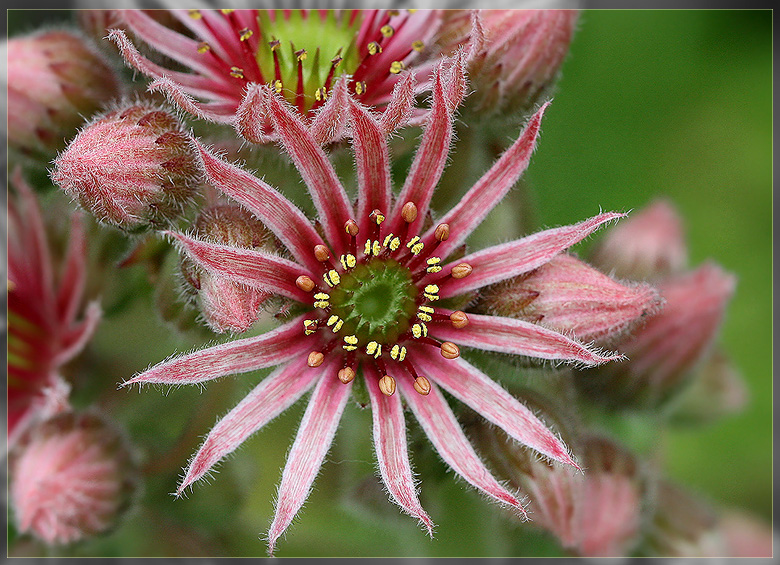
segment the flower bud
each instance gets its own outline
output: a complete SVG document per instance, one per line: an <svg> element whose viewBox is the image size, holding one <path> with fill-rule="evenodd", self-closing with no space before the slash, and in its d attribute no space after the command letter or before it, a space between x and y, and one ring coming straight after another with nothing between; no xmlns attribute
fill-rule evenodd
<svg viewBox="0 0 780 565"><path fill-rule="evenodd" d="M67 413L51 419L31 429L22 440L9 463L10 479L9 494L19 532L32 534L48 544L67 544L105 532L115 525L121 513L128 505L135 481L135 471L130 453L122 437L103 420L93 415Z"/></svg>
<svg viewBox="0 0 780 565"><path fill-rule="evenodd" d="M438 46L446 53L452 53L464 44L469 51L468 70L475 91L466 103L477 112L486 114L528 110L553 85L569 49L578 16L577 10L446 10L437 41Z"/></svg>
<svg viewBox="0 0 780 565"><path fill-rule="evenodd" d="M10 146L32 156L50 157L65 146L66 141L74 134L84 118L96 112L107 102L119 95L119 83L116 74L101 55L79 35L65 31L50 31L11 39L7 43L8 141Z"/></svg>
<svg viewBox="0 0 780 565"><path fill-rule="evenodd" d="M56 160L52 177L55 183L103 222L112 224L126 230L135 230L150 225L160 225L178 216L184 205L194 193L201 175L201 169L188 135L173 115L149 104L139 103L123 106L98 117L83 129Z"/></svg>
<svg viewBox="0 0 780 565"><path fill-rule="evenodd" d="M491 314L517 318L532 322L540 322L546 326L565 333L571 333L581 340L587 342L595 340L603 341L628 331L647 316L655 313L660 307L661 301L657 291L647 284L621 284L571 255L562 254L536 270L488 288L484 292L478 306Z"/></svg>
<svg viewBox="0 0 780 565"><path fill-rule="evenodd" d="M673 206L668 201L657 201L610 230L597 246L592 256L592 260L595 265L606 272L611 272L618 277L636 280L658 280L682 271L687 263L687 251L681 219Z"/></svg>
<svg viewBox="0 0 780 565"><path fill-rule="evenodd" d="M181 260L181 268L188 292L194 296L198 307L208 325L216 332L242 333L248 330L258 318L260 306L270 295L266 292L230 280L213 274L196 264L190 257L185 255ZM273 238L269 231L245 209L239 206L230 204L213 205L202 211L195 223L195 237L214 243L252 249L261 249L272 245Z"/></svg>
<svg viewBox="0 0 780 565"><path fill-rule="evenodd" d="M582 391L603 401L656 408L673 396L690 378L692 370L713 344L726 306L734 290L735 278L712 263L707 263L695 271L667 280L658 287L665 302L662 312L649 318L644 326L615 347L629 358L625 361L617 361L606 367L598 367L584 375L577 375L577 383Z"/></svg>

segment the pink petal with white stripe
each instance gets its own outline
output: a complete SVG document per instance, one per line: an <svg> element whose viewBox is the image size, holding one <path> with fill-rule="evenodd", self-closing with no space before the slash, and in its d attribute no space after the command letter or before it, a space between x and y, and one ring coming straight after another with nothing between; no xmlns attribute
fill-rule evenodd
<svg viewBox="0 0 780 565"><path fill-rule="evenodd" d="M362 106L353 100L349 100L349 116L351 121L359 190L358 197L358 222L361 230L367 230L370 222L369 215L375 208L387 214L391 200L391 186L389 153L384 133L374 117Z"/></svg>
<svg viewBox="0 0 780 565"><path fill-rule="evenodd" d="M373 420L373 433L378 464L383 481L395 502L406 512L424 524L430 536L433 537L433 523L419 502L408 454L405 421L400 397L397 393L388 397L379 390L378 381L381 376L371 366L363 366L367 388L370 396Z"/></svg>
<svg viewBox="0 0 780 565"><path fill-rule="evenodd" d="M518 180L527 168L538 137L542 117L549 103L545 103L534 115L519 138L501 157L476 183L450 211L439 222L450 224L451 236L437 247L437 253L445 257L465 241L466 237L480 224L491 210L496 206ZM424 237L426 244L433 241L434 226Z"/></svg>
<svg viewBox="0 0 780 565"><path fill-rule="evenodd" d="M197 263L216 274L257 289L281 295L305 303L311 303L311 296L298 288L294 283L298 276L309 273L306 269L291 261L271 254L255 250L212 243L195 239L183 234L167 231L164 234L174 237Z"/></svg>
<svg viewBox="0 0 780 565"><path fill-rule="evenodd" d="M323 373L320 369L313 369L307 366L306 357L302 357L280 367L264 379L234 408L217 423L188 465L185 476L177 490L177 494L181 494L185 488L198 480L225 456L233 451L253 434L268 423L294 403L306 392Z"/></svg>
<svg viewBox="0 0 780 565"><path fill-rule="evenodd" d="M58 290L57 291L57 301L58 317L64 325L70 325L75 321L83 295L86 278L86 264L87 258L86 239L83 222L79 215L74 214L71 219L68 247Z"/></svg>
<svg viewBox="0 0 780 565"><path fill-rule="evenodd" d="M431 391L424 397L415 391L411 378L400 378L398 383L409 406L442 459L470 484L499 502L517 508L525 515L525 511L518 499L504 488L493 476L475 452L437 386L431 382Z"/></svg>
<svg viewBox="0 0 780 565"><path fill-rule="evenodd" d="M447 279L440 284L440 294L442 298L454 296L520 275L543 265L559 253L582 240L606 223L626 216L626 214L612 212L599 215L577 224L542 231L517 240L478 251L452 263L468 263L473 269L471 274L461 279ZM442 244L449 243L449 239Z"/></svg>
<svg viewBox="0 0 780 565"><path fill-rule="evenodd" d="M234 119L233 115L234 109L234 104L214 102L216 103L200 103L194 100L191 95L183 90L179 85L182 81L175 81L167 76L156 78L148 87L149 92L163 92L173 104L177 105L182 109L204 120L213 122L226 124L233 123Z"/></svg>
<svg viewBox="0 0 780 565"><path fill-rule="evenodd" d="M102 312L98 302L91 302L87 307L82 321L71 325L64 332L61 338L60 349L53 359L54 366L63 364L73 358L84 349L87 343L92 337L102 316Z"/></svg>
<svg viewBox="0 0 780 565"><path fill-rule="evenodd" d="M253 175L234 165L230 164L215 156L199 142L197 147L203 160L205 172L209 181L219 190L245 206L269 229L277 236L299 262L317 273L322 267L314 257L312 251L315 245L321 244L322 240L310 222L302 212L276 190Z"/></svg>
<svg viewBox="0 0 780 565"><path fill-rule="evenodd" d="M267 99L270 116L279 139L292 159L309 189L314 204L319 214L326 237L334 247L334 251L338 254L346 238L344 225L354 214L345 190L326 154L309 132L307 127L290 107L288 103L272 92Z"/></svg>
<svg viewBox="0 0 780 565"><path fill-rule="evenodd" d="M388 134L394 131L405 124L409 119L414 111L415 99L415 87L416 83L415 74L411 72L405 72L394 86L391 99L381 117L380 124L384 132Z"/></svg>
<svg viewBox="0 0 780 565"><path fill-rule="evenodd" d="M468 313L468 326L457 330L450 323L430 325L430 333L443 341L450 341L479 349L553 360L561 360L580 363L591 366L625 358L617 353L604 355L558 332L533 323L517 319L497 316L488 316Z"/></svg>
<svg viewBox="0 0 780 565"><path fill-rule="evenodd" d="M337 81L325 105L317 112L312 121L309 130L314 140L323 145L342 138L346 127L348 106L349 102L348 85L349 81L347 75L343 75Z"/></svg>
<svg viewBox="0 0 780 565"><path fill-rule="evenodd" d="M252 143L267 143L276 138L271 134L272 126L267 110L266 102L267 90L263 86L256 84L251 84L247 87L243 98L236 111L234 126L238 134Z"/></svg>
<svg viewBox="0 0 780 565"><path fill-rule="evenodd" d="M174 385L193 384L218 378L223 376L242 373L279 364L298 356L306 356L311 349L311 341L301 339L303 315L280 327L259 336L235 340L178 357L161 363L123 383L122 387L133 384L157 383Z"/></svg>
<svg viewBox="0 0 780 565"><path fill-rule="evenodd" d="M325 374L315 389L302 420L295 440L289 454L279 488L275 515L268 534L269 542L269 552L272 556L277 540L290 524L308 496L312 485L330 447L351 390L351 384L344 385L334 374ZM335 369L336 363L328 363L323 371L333 373Z"/></svg>
<svg viewBox="0 0 780 565"><path fill-rule="evenodd" d="M461 358L446 361L425 355L415 355L414 361L420 370L455 397L487 419L501 428L514 439L557 461L579 468L571 457L562 441L558 438L526 407L490 378Z"/></svg>

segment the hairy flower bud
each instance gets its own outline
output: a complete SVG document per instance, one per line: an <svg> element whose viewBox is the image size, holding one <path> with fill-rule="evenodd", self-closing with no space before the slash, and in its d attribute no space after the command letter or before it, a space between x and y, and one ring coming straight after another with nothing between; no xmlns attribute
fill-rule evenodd
<svg viewBox="0 0 780 565"><path fill-rule="evenodd" d="M8 141L10 146L30 155L49 157L61 149L86 117L96 112L107 102L119 95L119 82L114 71L100 54L79 35L66 31L49 31L11 39L7 43Z"/></svg>
<svg viewBox="0 0 780 565"><path fill-rule="evenodd" d="M450 10L446 11L436 44L446 53L451 53L465 45L468 52L468 72L475 91L466 103L478 113L502 113L527 110L553 85L568 51L579 13L574 10Z"/></svg>
<svg viewBox="0 0 780 565"><path fill-rule="evenodd" d="M133 230L151 225L160 225L176 217L193 194L201 175L199 161L191 146L190 138L176 118L168 112L146 103L136 103L123 106L98 117L85 127L55 161L53 180L101 221L128 230Z"/></svg>
<svg viewBox="0 0 780 565"><path fill-rule="evenodd" d="M208 325L216 332L242 333L248 330L258 318L260 306L271 294L214 274L200 266L188 255L182 255L181 266L188 292L194 295L198 307ZM240 206L229 204L213 205L202 211L195 223L195 235L199 238L213 243L251 249L263 249L272 243L273 237L267 229L247 211Z"/></svg>
<svg viewBox="0 0 780 565"><path fill-rule="evenodd" d="M597 368L586 376L579 374L577 382L582 390L595 398L633 405L657 407L665 402L687 382L695 366L712 347L726 306L734 290L735 278L711 262L694 271L668 280L658 287L665 302L663 310L649 319L642 328L616 346L629 360L616 362L607 367Z"/></svg>
<svg viewBox="0 0 780 565"><path fill-rule="evenodd" d="M546 264L531 272L487 288L480 300L478 307L495 315L512 317L539 323L562 332L572 333L582 341L603 340L627 332L647 316L659 309L661 301L657 291L647 284L621 284L573 256L563 254L556 257Z"/></svg>
<svg viewBox="0 0 780 565"><path fill-rule="evenodd" d="M668 201L657 201L613 228L598 244L591 258L595 266L607 272L612 272L618 277L636 280L657 280L682 271L687 264L687 249L681 219L673 206Z"/></svg>
<svg viewBox="0 0 780 565"><path fill-rule="evenodd" d="M111 528L127 505L135 483L134 468L128 447L117 431L100 418L90 414L67 413L51 419L31 429L22 440L9 465L10 477L9 495L19 530L24 533L30 533L48 544L67 544L104 532Z"/></svg>

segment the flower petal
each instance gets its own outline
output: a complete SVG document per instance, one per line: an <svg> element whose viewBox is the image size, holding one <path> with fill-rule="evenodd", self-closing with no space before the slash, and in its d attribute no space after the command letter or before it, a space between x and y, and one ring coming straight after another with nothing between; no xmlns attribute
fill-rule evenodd
<svg viewBox="0 0 780 565"><path fill-rule="evenodd" d="M401 404L400 395L387 396L380 391L378 384L380 376L372 367L363 365L363 369L370 398L373 418L373 432L377 459L383 481L394 500L406 512L424 524L430 536L433 537L433 523L420 504L417 494L408 454L405 421Z"/></svg>
<svg viewBox="0 0 780 565"><path fill-rule="evenodd" d="M263 86L256 84L249 84L246 89L243 98L236 111L234 126L239 135L251 142L259 144L271 142L275 137L271 134L272 128L270 118L267 114L265 102L266 90Z"/></svg>
<svg viewBox="0 0 780 565"><path fill-rule="evenodd" d="M299 262L316 272L322 268L315 258L312 251L315 245L321 244L322 240L304 214L276 190L253 175L218 158L196 140L197 147L201 155L208 180L221 191L245 206L267 227L277 236Z"/></svg>
<svg viewBox="0 0 780 565"><path fill-rule="evenodd" d="M303 274L310 274L307 270L296 263L265 252L202 241L176 232L167 231L163 234L172 236L181 243L182 247L197 263L219 275L254 288L280 295L309 304L312 300L310 295L300 290L295 284L297 277Z"/></svg>
<svg viewBox="0 0 780 565"><path fill-rule="evenodd" d="M537 139L543 114L550 102L541 107L529 121L525 129L518 139L475 184L451 210L438 222L450 224L450 237L437 247L437 254L445 258L463 242L466 238L483 220L515 184L527 167ZM436 226L432 226L423 239L426 245L433 241L433 234Z"/></svg>
<svg viewBox="0 0 780 565"><path fill-rule="evenodd" d="M571 457L562 441L558 438L526 407L490 378L461 358L450 360L441 360L424 355L415 355L415 364L433 380L455 397L498 426L514 439L553 459L579 468Z"/></svg>
<svg viewBox="0 0 780 565"><path fill-rule="evenodd" d="M298 356L304 356L311 347L311 341L302 339L302 322L305 317L300 316L276 329L258 336L235 340L165 361L124 382L121 386L140 383L185 384L194 384L223 376L247 372L279 364Z"/></svg>
<svg viewBox="0 0 780 565"><path fill-rule="evenodd" d="M177 490L177 495L208 472L210 468L225 456L233 451L249 437L298 400L322 374L321 370L308 367L306 361L307 357L303 356L279 368L260 382L243 400L216 424L188 465L185 476Z"/></svg>
<svg viewBox="0 0 780 565"><path fill-rule="evenodd" d="M485 350L523 355L545 359L573 361L588 365L598 365L609 361L623 359L622 354L602 355L590 348L558 332L533 323L513 318L494 316L487 316L468 313L469 324L465 327L458 330L449 324L430 324L431 334L442 340L455 342L460 344Z"/></svg>
<svg viewBox="0 0 780 565"><path fill-rule="evenodd" d="M333 251L339 254L346 239L344 224L355 215L346 193L333 167L324 151L309 132L307 127L285 101L274 93L270 93L267 100L270 115L277 135L295 164L308 187L315 206L320 215L326 237L334 247Z"/></svg>
<svg viewBox="0 0 780 565"><path fill-rule="evenodd" d="M226 104L222 103L204 104L196 102L185 90L181 88L180 83L170 79L168 76L162 76L157 78L149 84L148 88L149 92L161 92L165 94L172 103L178 106L185 111L190 113L201 119L217 123L233 123L234 117L235 105L231 103Z"/></svg>
<svg viewBox="0 0 780 565"><path fill-rule="evenodd" d="M348 89L348 79L347 75L343 75L336 82L330 95L324 106L318 111L311 124L309 130L313 138L321 145L323 145L342 138L346 123L345 117L348 109L349 100Z"/></svg>
<svg viewBox="0 0 780 565"><path fill-rule="evenodd" d="M442 459L470 484L501 503L515 507L526 514L519 500L502 486L493 476L475 452L437 386L432 383L430 393L424 397L416 392L410 379L399 379L399 384L407 403Z"/></svg>
<svg viewBox="0 0 780 565"><path fill-rule="evenodd" d="M361 230L368 230L370 220L369 215L375 208L386 214L389 212L391 199L391 186L389 153L385 136L375 118L361 105L350 98L349 103L349 114L352 128L355 157L359 190L358 195L358 223Z"/></svg>
<svg viewBox="0 0 780 565"><path fill-rule="evenodd" d="M86 277L86 261L87 257L86 242L83 222L79 214L72 214L68 246L59 287L57 292L58 316L63 326L68 326L75 320L83 294Z"/></svg>
<svg viewBox="0 0 780 565"><path fill-rule="evenodd" d="M53 360L53 365L58 366L65 363L77 355L86 345L92 337L101 318L102 312L97 301L88 304L82 321L70 326L61 338L60 349Z"/></svg>
<svg viewBox="0 0 780 565"><path fill-rule="evenodd" d="M415 90L416 78L413 72L408 71L403 73L393 89L391 98L386 108L381 117L380 124L385 134L391 133L408 121L414 109L415 99Z"/></svg>
<svg viewBox="0 0 780 565"><path fill-rule="evenodd" d="M268 533L269 543L269 553L273 554L276 541L289 525L309 494L310 489L330 447L351 390L351 383L345 385L332 373L336 363L329 363L312 396L302 420L294 443L290 451L278 491L275 516Z"/></svg>
<svg viewBox="0 0 780 565"><path fill-rule="evenodd" d="M534 269L546 263L557 254L585 238L606 223L625 216L621 213L612 212L599 215L577 224L542 231L514 241L484 249L457 260L457 263L468 263L473 269L470 275L461 279L446 279L440 285L440 294L442 298L453 296L511 278ZM436 248L438 255L441 245L449 243L449 239Z"/></svg>

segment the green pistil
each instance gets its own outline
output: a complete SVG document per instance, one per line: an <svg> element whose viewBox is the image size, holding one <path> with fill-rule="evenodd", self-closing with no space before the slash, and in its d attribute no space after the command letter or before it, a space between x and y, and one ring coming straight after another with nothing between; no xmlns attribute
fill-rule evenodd
<svg viewBox="0 0 780 565"><path fill-rule="evenodd" d="M357 335L361 346L372 340L384 344L394 343L398 337L409 329L410 322L416 310L416 299L419 291L413 282L409 270L391 259L374 259L368 263L359 265L351 271L342 275L340 285L331 291L332 313L344 320L343 335Z"/></svg>
<svg viewBox="0 0 780 565"><path fill-rule="evenodd" d="M297 95L299 88L299 57L295 54L305 49L305 59L301 60L303 75L303 89L305 110L309 109L318 101L317 92L320 88L331 87L337 76L346 73L352 74L358 68L359 58L355 44L362 18L359 14L351 24L351 11L339 12L329 11L324 19L315 11L310 11L305 18L300 10L294 10L286 14L279 10L272 21L266 10L259 10L259 28L263 33L256 55L258 66L268 82L274 83L277 79L281 80L281 91L289 102L298 104ZM337 57L341 59L333 74L331 84L326 84L333 65L332 61ZM277 77L274 50L268 42L278 42L275 50L279 67L279 76Z"/></svg>

